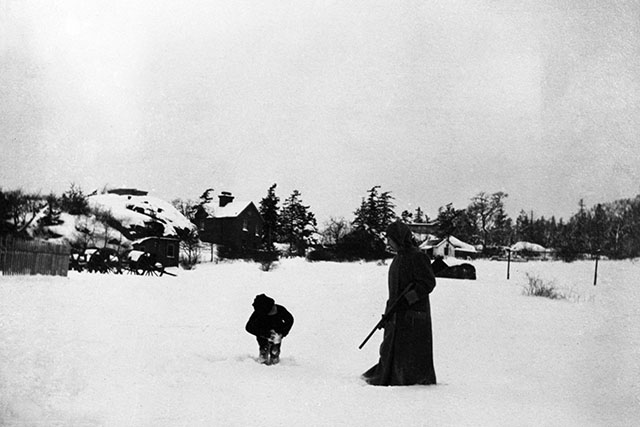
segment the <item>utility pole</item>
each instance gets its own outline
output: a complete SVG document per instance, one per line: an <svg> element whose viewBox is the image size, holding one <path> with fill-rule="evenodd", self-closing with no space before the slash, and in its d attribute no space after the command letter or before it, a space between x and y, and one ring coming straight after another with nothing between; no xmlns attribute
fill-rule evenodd
<svg viewBox="0 0 640 427"><path fill-rule="evenodd" d="M509 245L507 251L508 251L507 268L507 280L511 279L510 278L510 273L511 253L511 248L513 237L513 232L512 232L509 237Z"/></svg>

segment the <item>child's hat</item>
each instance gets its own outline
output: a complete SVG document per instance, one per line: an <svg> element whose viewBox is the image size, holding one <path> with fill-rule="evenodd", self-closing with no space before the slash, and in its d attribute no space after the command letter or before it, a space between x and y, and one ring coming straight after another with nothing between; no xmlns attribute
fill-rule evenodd
<svg viewBox="0 0 640 427"><path fill-rule="evenodd" d="M252 305L255 311L262 314L266 314L270 312L274 305L275 301L269 297L264 294L261 294L256 296L254 300Z"/></svg>

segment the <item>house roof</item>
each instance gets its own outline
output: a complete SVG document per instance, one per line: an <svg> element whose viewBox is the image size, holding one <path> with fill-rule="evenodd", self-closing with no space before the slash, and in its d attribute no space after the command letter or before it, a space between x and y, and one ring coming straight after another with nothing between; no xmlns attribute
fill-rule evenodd
<svg viewBox="0 0 640 427"><path fill-rule="evenodd" d="M436 245L442 241L442 239L432 234L427 234L425 239L419 246L420 249L428 249Z"/></svg>
<svg viewBox="0 0 640 427"><path fill-rule="evenodd" d="M149 240L161 240L174 242L178 242L180 240L179 239L171 237L163 236L148 236L133 241L132 244L133 246L144 243L145 242Z"/></svg>
<svg viewBox="0 0 640 427"><path fill-rule="evenodd" d="M454 248L468 252L477 252L474 246L464 242L454 236L449 236L448 241ZM446 243L447 239L445 238L440 238L433 235L429 235L426 241L421 244L419 248L422 249L429 249L440 245Z"/></svg>
<svg viewBox="0 0 640 427"><path fill-rule="evenodd" d="M203 206L208 216L214 218L232 218L236 217L252 204L254 203L250 201L237 201L235 200L222 207L219 206L217 201L208 203Z"/></svg>
<svg viewBox="0 0 640 427"><path fill-rule="evenodd" d="M469 252L476 252L476 248L472 245L462 241L453 236L450 236L449 239L450 243L458 249L460 249Z"/></svg>

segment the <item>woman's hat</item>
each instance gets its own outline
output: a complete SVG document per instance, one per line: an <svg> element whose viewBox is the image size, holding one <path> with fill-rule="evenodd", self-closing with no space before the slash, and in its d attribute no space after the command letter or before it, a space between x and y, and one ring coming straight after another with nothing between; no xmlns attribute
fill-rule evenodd
<svg viewBox="0 0 640 427"><path fill-rule="evenodd" d="M252 305L255 311L261 314L268 314L274 306L275 300L269 297L264 294L261 294L256 296L254 300Z"/></svg>

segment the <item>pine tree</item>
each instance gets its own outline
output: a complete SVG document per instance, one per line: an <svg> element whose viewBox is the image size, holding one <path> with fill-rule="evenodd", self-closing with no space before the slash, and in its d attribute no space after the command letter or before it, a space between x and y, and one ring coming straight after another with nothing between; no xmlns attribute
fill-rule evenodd
<svg viewBox="0 0 640 427"><path fill-rule="evenodd" d="M387 226L397 219L394 209L395 209L395 205L393 202L394 199L389 191L382 193L379 198L377 203L377 207L379 214L379 227L381 231L386 231Z"/></svg>
<svg viewBox="0 0 640 427"><path fill-rule="evenodd" d="M304 255L306 249L311 242L311 237L316 231L317 223L314 214L309 211L309 206L302 205L301 194L298 190L294 190L290 197L285 200L281 214L281 230L282 240L290 245L290 254Z"/></svg>
<svg viewBox="0 0 640 427"><path fill-rule="evenodd" d="M268 190L267 196L263 198L260 202L259 210L264 222L263 229L263 240L266 250L274 250L274 243L277 237L280 233L280 209L278 205L280 200L275 193L276 183L274 183Z"/></svg>
<svg viewBox="0 0 640 427"><path fill-rule="evenodd" d="M507 246L510 242L510 237L512 233L512 222L506 213L502 204L500 204L495 211L493 225L491 232L491 244L499 246Z"/></svg>
<svg viewBox="0 0 640 427"><path fill-rule="evenodd" d="M71 183L69 190L62 195L60 202L60 209L74 215L88 215L90 212L90 208L87 200L81 188L73 183Z"/></svg>
<svg viewBox="0 0 640 427"><path fill-rule="evenodd" d="M365 231L377 237L381 238L387 227L390 223L394 221L397 217L394 211L395 207L391 193L387 191L380 194L378 193L379 185L373 187L369 190L367 198L362 200L361 206L354 212L355 217L353 224L356 230Z"/></svg>
<svg viewBox="0 0 640 427"><path fill-rule="evenodd" d="M214 188L207 188L203 193L200 197L199 196L200 201L199 205L201 206L206 204L212 201L213 199Z"/></svg>

